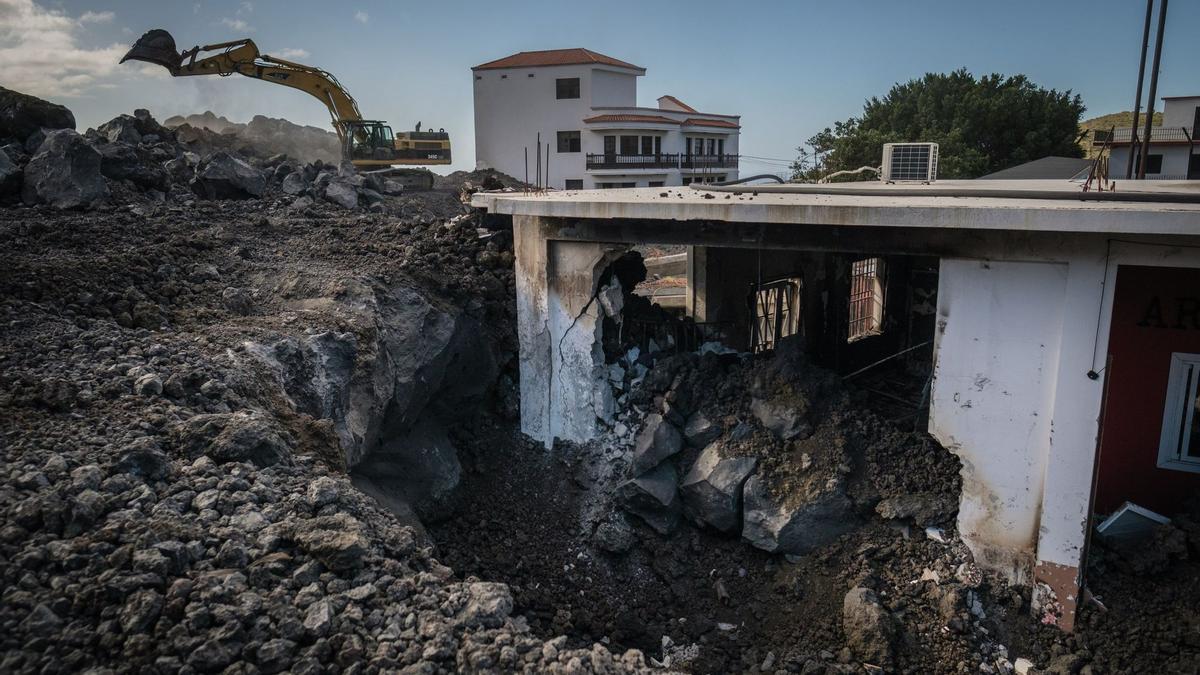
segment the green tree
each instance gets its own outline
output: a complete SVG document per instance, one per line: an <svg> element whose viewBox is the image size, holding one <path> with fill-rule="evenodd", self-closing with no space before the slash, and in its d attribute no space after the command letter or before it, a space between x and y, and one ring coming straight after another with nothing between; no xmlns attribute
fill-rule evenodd
<svg viewBox="0 0 1200 675"><path fill-rule="evenodd" d="M865 165L878 166L882 157L882 144L890 142L935 142L939 144L939 178L973 178L1049 155L1075 157L1083 156L1077 141L1079 121L1085 108L1080 97L1069 91L1047 90L1029 81L1024 75L1007 76L992 74L977 78L963 68L948 74L930 73L921 78L895 85L882 99L873 97L865 103L863 113L821 131L808 140L811 151L802 150L792 172L799 179L811 178L834 171L855 169Z"/></svg>

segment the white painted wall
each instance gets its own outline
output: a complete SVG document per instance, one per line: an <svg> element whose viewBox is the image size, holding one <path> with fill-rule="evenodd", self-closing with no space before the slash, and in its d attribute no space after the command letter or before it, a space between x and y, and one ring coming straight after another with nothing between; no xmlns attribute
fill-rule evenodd
<svg viewBox="0 0 1200 675"><path fill-rule="evenodd" d="M623 72L612 71L596 68L592 69L592 80L590 106L595 107L615 106L620 107L637 105L636 98L636 76Z"/></svg>
<svg viewBox="0 0 1200 675"><path fill-rule="evenodd" d="M582 180L584 188L591 189L600 183L633 182L639 187L647 187L649 182L661 180L667 185L681 185L683 173L677 171L643 170L631 172L623 179L586 170L586 154L602 154L604 135L661 135L663 153L684 153L684 134L677 125L630 124L615 128L598 128L584 123L582 119L603 114L661 114L681 121L689 117L701 117L705 114L636 107L637 74L633 71L593 64L526 68L492 69L473 71L476 168L492 168L522 180L528 174L531 183L535 180L537 168L536 142L540 132L542 144L541 157L544 165L547 143L550 149L548 187L564 190L567 179ZM688 132L686 136L724 137L726 154L738 154L738 129ZM557 153L557 131L581 131L581 153ZM556 99L556 78L580 77L580 99ZM719 170L728 179L737 178L737 168Z"/></svg>
<svg viewBox="0 0 1200 675"><path fill-rule="evenodd" d="M550 148L550 187L563 189L565 178L584 178L584 153L557 153L557 131L585 131L583 119L591 115L594 74L600 70L590 64L528 68L494 69L473 71L476 153L476 168L493 168L519 179L525 176L525 150L529 152L528 172L532 183L536 174L535 146L540 132L542 143L542 159L544 164L546 143ZM621 86L614 81L615 73L606 73L600 96L625 96L624 90L636 87L636 75L630 73L618 75L629 83ZM580 78L580 99L556 99L556 78Z"/></svg>
<svg viewBox="0 0 1200 675"><path fill-rule="evenodd" d="M930 433L962 459L964 485L957 526L981 565L1000 571L1017 582L1026 581L1034 563L1045 462L1049 452L1051 423L1067 273L1065 264L943 259L940 266L935 374L931 398Z"/></svg>
<svg viewBox="0 0 1200 675"><path fill-rule="evenodd" d="M1165 100L1163 110L1163 126L1173 128L1186 127L1190 129L1193 125L1196 107L1200 107L1200 96L1182 98L1176 98Z"/></svg>
<svg viewBox="0 0 1200 675"><path fill-rule="evenodd" d="M1162 169L1160 173L1154 174L1147 173L1146 179L1160 179L1167 176L1186 176L1189 162L1189 148L1185 145L1168 145L1156 144L1151 146L1151 154L1163 154ZM1124 177L1128 159L1129 146L1113 147L1110 152L1109 167L1109 175L1112 180L1119 180ZM1198 145L1196 154L1200 154L1200 145Z"/></svg>

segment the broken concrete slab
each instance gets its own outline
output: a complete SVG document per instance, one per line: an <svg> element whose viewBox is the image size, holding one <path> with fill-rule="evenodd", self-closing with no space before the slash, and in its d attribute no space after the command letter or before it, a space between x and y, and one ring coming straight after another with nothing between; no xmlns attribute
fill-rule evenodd
<svg viewBox="0 0 1200 675"><path fill-rule="evenodd" d="M658 466L667 458L679 452L683 445L683 439L676 427L659 414L652 414L647 416L642 430L636 439L631 466L631 474L635 476L640 475Z"/></svg>
<svg viewBox="0 0 1200 675"><path fill-rule="evenodd" d="M734 532L741 524L742 491L744 484L757 467L758 457L725 457L721 455L722 447L719 442L714 442L705 448L679 484L686 513L694 520L723 532Z"/></svg>
<svg viewBox="0 0 1200 675"><path fill-rule="evenodd" d="M854 527L855 521L850 500L839 486L831 486L818 492L807 500L791 497L791 501L785 501L770 493L762 476L753 475L746 482L743 489L743 522L742 537L757 548L771 552L805 554L833 540Z"/></svg>
<svg viewBox="0 0 1200 675"><path fill-rule="evenodd" d="M639 517L659 533L668 534L674 530L678 523L681 513L681 505L678 499L678 473L672 462L664 462L652 470L618 486L616 493L619 500L630 513Z"/></svg>

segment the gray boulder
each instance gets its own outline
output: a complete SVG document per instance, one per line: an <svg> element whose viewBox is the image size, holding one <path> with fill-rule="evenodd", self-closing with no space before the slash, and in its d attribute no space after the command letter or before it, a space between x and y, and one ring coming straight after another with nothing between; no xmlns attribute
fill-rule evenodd
<svg viewBox="0 0 1200 675"><path fill-rule="evenodd" d="M244 199L262 196L266 185L265 175L243 160L223 151L214 154L200 163L190 184L192 191L200 197L210 199Z"/></svg>
<svg viewBox="0 0 1200 675"><path fill-rule="evenodd" d="M15 164L4 150L0 150L0 198L20 193L23 175L21 168Z"/></svg>
<svg viewBox="0 0 1200 675"><path fill-rule="evenodd" d="M758 458L754 457L722 457L720 453L721 443L711 443L700 455L679 484L685 511L693 520L726 533L736 531L741 524L742 491L744 484L757 467Z"/></svg>
<svg viewBox="0 0 1200 675"><path fill-rule="evenodd" d="M118 141L102 144L98 148L101 158L101 172L105 177L115 180L128 180L145 189L165 190L169 187L170 177L166 169L152 158L139 152L134 146L126 142Z"/></svg>
<svg viewBox="0 0 1200 675"><path fill-rule="evenodd" d="M658 466L667 458L678 453L682 449L683 440L677 428L658 414L652 414L647 416L642 430L636 438L631 465L631 474L635 476L642 474Z"/></svg>
<svg viewBox="0 0 1200 675"><path fill-rule="evenodd" d="M39 98L0 87L0 138L9 137L23 140L40 129L75 129L75 120L71 111L62 105L54 104Z"/></svg>
<svg viewBox="0 0 1200 675"><path fill-rule="evenodd" d="M352 209L357 207L358 203L358 194L356 188L345 181L339 180L334 180L327 185L323 193L325 200L339 205L347 209Z"/></svg>
<svg viewBox="0 0 1200 675"><path fill-rule="evenodd" d="M101 155L72 129L61 129L50 133L25 168L23 181L22 198L28 204L46 203L59 209L72 209L89 207L109 197L110 193L101 171Z"/></svg>
<svg viewBox="0 0 1200 675"><path fill-rule="evenodd" d="M240 411L238 412L197 415L180 424L175 431L176 444L189 456L207 455L219 463L232 462L249 462L263 468L283 461L291 455L289 446L268 421L264 415Z"/></svg>
<svg viewBox="0 0 1200 675"><path fill-rule="evenodd" d="M514 603L509 587L503 583L491 582L475 582L464 585L469 600L455 618L456 625L468 627L481 626L489 628L499 628L513 611Z"/></svg>
<svg viewBox="0 0 1200 675"><path fill-rule="evenodd" d="M97 127L97 131L100 135L111 143L119 142L136 145L142 141L142 134L137 128L137 120L131 115L123 114Z"/></svg>
<svg viewBox="0 0 1200 675"><path fill-rule="evenodd" d="M681 512L681 505L678 496L678 473L672 462L664 462L652 470L625 482L618 486L616 493L618 499L627 511L640 518L655 530L663 534L668 534L674 530L678 523Z"/></svg>
<svg viewBox="0 0 1200 675"><path fill-rule="evenodd" d="M305 191L308 187L308 183L304 179L302 172L293 172L285 175L282 180L281 189L284 193L291 195L299 195Z"/></svg>
<svg viewBox="0 0 1200 675"><path fill-rule="evenodd" d="M699 448L705 448L719 437L722 430L720 426L710 420L701 412L694 412L686 421L683 432L684 437L689 445Z"/></svg>
<svg viewBox="0 0 1200 675"><path fill-rule="evenodd" d="M761 476L755 475L746 480L743 490L743 520L742 537L756 547L769 552L804 554L832 541L852 528L855 523L852 505L840 484L830 485L821 484L817 489L794 491L784 501L771 494Z"/></svg>
<svg viewBox="0 0 1200 675"><path fill-rule="evenodd" d="M750 410L763 426L781 440L787 441L798 437L805 438L812 434L812 428L805 418L804 410L795 408L782 401L754 398L751 403Z"/></svg>
<svg viewBox="0 0 1200 675"><path fill-rule="evenodd" d="M893 645L896 638L896 627L892 616L884 609L873 590L863 587L857 587L850 590L843 599L843 631L847 646L855 657L861 661L880 667L886 668L891 664L893 657Z"/></svg>

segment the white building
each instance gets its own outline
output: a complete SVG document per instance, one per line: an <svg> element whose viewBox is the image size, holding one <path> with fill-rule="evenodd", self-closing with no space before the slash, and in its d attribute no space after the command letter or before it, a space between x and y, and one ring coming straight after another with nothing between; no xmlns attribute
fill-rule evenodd
<svg viewBox="0 0 1200 675"><path fill-rule="evenodd" d="M1195 130L1200 124L1200 96L1183 96L1179 97L1164 97L1163 119L1161 126L1152 127L1150 151L1147 163L1146 178L1164 180L1187 179L1200 179L1200 145L1195 136ZM1109 176L1115 180L1124 177L1131 145L1131 130L1127 127L1113 129L1109 167ZM1097 145L1102 144L1107 134L1099 129L1093 142ZM1144 131L1144 116L1137 130L1139 141ZM1134 166L1134 177L1139 172Z"/></svg>
<svg viewBox="0 0 1200 675"><path fill-rule="evenodd" d="M637 107L637 78L646 73L644 68L582 48L519 53L473 67L476 156L477 169L492 168L534 184L540 166L546 185L558 189L671 186L736 179L738 172L739 116L701 113L672 96L660 96L657 109Z"/></svg>
<svg viewBox="0 0 1200 675"><path fill-rule="evenodd" d="M837 346L835 361L845 371L933 340L928 432L962 460L962 488L957 530L980 566L1002 573L1013 583L1034 585L1040 619L1069 629L1074 623L1094 513L1110 513L1127 500L1170 515L1200 491L1200 215L1194 193L1173 182L1140 181L1111 192L1081 192L1079 184L1066 181L944 181L921 187L875 183L625 190L615 193L475 194L473 204L514 220L522 430L550 446L555 438L585 441L607 433L613 397L601 345L604 311L593 300L604 269L631 246L661 243L688 245L688 311L695 321L732 325L729 335L744 335L758 320L747 308L747 290L795 279L800 292L787 311L797 313L808 347ZM874 331L855 333L855 279L869 275L886 300L875 303ZM926 307L927 291L936 287L935 307Z"/></svg>

